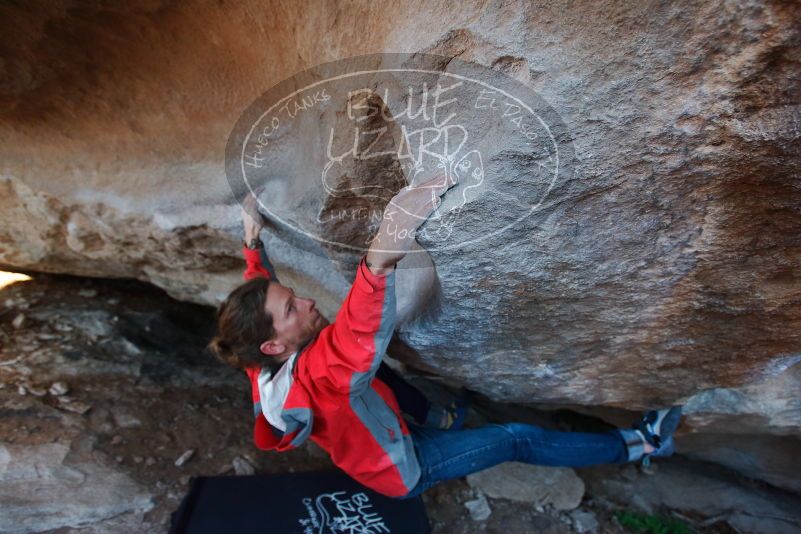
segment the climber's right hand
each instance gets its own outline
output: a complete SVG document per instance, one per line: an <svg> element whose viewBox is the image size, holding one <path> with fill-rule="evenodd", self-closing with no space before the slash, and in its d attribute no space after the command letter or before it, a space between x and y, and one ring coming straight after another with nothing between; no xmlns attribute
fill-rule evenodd
<svg viewBox="0 0 801 534"><path fill-rule="evenodd" d="M396 263L402 259L411 248L416 232L441 202L441 196L458 182L455 174L441 173L430 180L415 185L411 184L404 188L393 197L385 209L380 227L369 248L366 259L369 267L374 273L379 274L390 271Z"/></svg>

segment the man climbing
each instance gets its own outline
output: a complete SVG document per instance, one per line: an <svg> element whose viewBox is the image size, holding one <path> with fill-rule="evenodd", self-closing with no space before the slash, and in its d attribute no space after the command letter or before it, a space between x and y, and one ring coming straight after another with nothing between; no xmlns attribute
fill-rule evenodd
<svg viewBox="0 0 801 534"><path fill-rule="evenodd" d="M257 447L266 450L286 451L310 439L327 451L334 464L364 485L387 496L403 498L415 496L438 482L463 476L508 461L570 467L629 462L673 453L672 435L681 418L681 407L648 412L636 427L601 433L558 432L520 423L492 424L472 429L459 429L464 418L464 405L445 410L432 406L425 398L381 363L395 326L395 266L410 250L416 231L440 203L442 195L457 182L454 176L440 175L434 179L402 189L387 205L379 230L357 268L355 279L333 323L321 315L312 299L301 297L272 278L264 265L265 252L258 237L263 223L252 196L243 202L245 277L248 281L234 290L218 309L218 333L209 346L222 362L245 370L251 382L255 416L254 439ZM407 423L401 415L402 410L416 421Z"/></svg>

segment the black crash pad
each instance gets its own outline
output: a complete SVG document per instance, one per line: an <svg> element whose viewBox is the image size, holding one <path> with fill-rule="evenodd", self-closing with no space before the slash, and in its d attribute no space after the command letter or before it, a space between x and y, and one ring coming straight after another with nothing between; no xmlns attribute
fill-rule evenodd
<svg viewBox="0 0 801 534"><path fill-rule="evenodd" d="M340 471L247 476L194 477L190 481L190 488L176 512L172 513L170 534L296 533L303 534L369 534L394 533L424 534L429 532L429 525L421 497L400 500L386 497L362 486Z"/></svg>

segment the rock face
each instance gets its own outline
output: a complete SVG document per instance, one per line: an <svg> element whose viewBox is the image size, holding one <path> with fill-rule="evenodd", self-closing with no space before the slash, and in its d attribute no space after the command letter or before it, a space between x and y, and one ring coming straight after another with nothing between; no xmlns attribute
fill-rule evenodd
<svg viewBox="0 0 801 534"><path fill-rule="evenodd" d="M776 377L737 388L723 388L704 391L691 398L686 407L688 415L687 422L695 431L685 436L681 443L683 452L691 457L719 463L752 477L764 480L776 486L801 493L801 479L798 475L801 444L801 366L797 364Z"/></svg>
<svg viewBox="0 0 801 534"><path fill-rule="evenodd" d="M64 461L70 450L69 446L59 443L34 446L12 446L0 445L0 499L4 504L4 512L0 521L3 532L35 532L67 526L77 527L127 513L142 514L152 508L153 504L146 490L125 476L104 465L90 462L68 466Z"/></svg>
<svg viewBox="0 0 801 534"><path fill-rule="evenodd" d="M95 7L61 0L41 6L7 3L0 7L0 110L0 261L10 267L98 276L131 277L151 281L179 299L216 304L241 278L239 211L224 174L225 144L242 111L270 87L314 65L339 58L389 51L424 52L483 65L530 88L559 115L573 152L568 173L561 174L537 209L511 231L489 240L475 239L509 212L509 197L526 192L535 162L525 151L495 158L485 178L497 186L467 200L448 238L465 246L430 250L441 308L437 319L404 325L401 337L421 353L415 364L453 378L498 400L639 408L691 400L695 431L726 418L726 432L796 440L801 433L797 391L784 390L801 363L801 246L799 15L794 5L776 2L706 2L693 5L596 3L536 6L525 2L454 6L453 2L406 2L402 4L241 2L234 5L148 4ZM263 235L281 281L315 296L322 311L332 317L348 288L350 271L332 253L316 254L271 230ZM409 274L397 289L410 317L424 304L412 298L421 281ZM346 178L358 184L377 168L364 164ZM292 153L301 155L324 141L299 139ZM357 227L332 225L323 230L337 235L364 232ZM342 207L336 198L322 198L329 213ZM319 216L311 207L298 206L298 218Z"/></svg>

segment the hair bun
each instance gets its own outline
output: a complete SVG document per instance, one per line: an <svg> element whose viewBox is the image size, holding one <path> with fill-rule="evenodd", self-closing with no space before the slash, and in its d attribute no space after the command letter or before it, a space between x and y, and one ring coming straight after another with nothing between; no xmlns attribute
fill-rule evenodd
<svg viewBox="0 0 801 534"><path fill-rule="evenodd" d="M224 339L219 336L215 336L209 343L208 347L219 357L223 357L229 355L231 352L231 347Z"/></svg>
<svg viewBox="0 0 801 534"><path fill-rule="evenodd" d="M227 365L237 368L242 368L243 361L234 353L231 345L220 336L215 336L209 343L208 347L219 361Z"/></svg>

